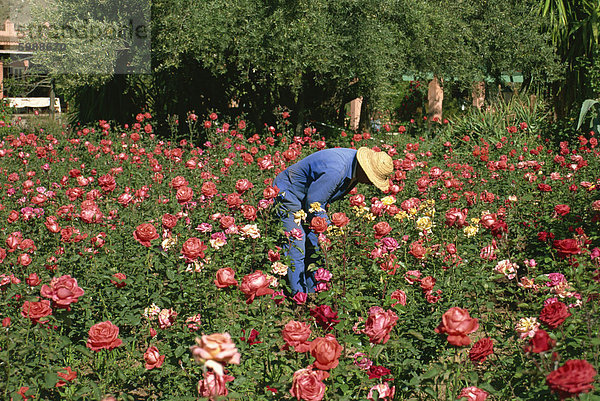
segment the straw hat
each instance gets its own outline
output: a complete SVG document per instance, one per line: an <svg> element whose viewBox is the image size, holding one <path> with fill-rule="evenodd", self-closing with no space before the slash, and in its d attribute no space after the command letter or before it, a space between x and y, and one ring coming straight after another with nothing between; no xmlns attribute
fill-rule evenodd
<svg viewBox="0 0 600 401"><path fill-rule="evenodd" d="M388 176L391 175L394 169L392 158L386 152L376 152L369 148L365 147L360 147L357 152L357 160L371 182L382 191L387 191L389 188Z"/></svg>

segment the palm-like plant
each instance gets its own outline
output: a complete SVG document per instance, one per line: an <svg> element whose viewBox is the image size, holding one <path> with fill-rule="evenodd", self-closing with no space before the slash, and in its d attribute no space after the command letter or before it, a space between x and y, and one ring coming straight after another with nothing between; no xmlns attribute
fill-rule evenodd
<svg viewBox="0 0 600 401"><path fill-rule="evenodd" d="M599 0L540 0L539 7L539 12L547 21L547 29L557 50L557 53L566 67L566 81L554 88L555 102L555 107L558 114L563 115L574 102L592 96L584 86L585 69L581 65L581 59L591 60L595 51L598 47L599 41L600 5Z"/></svg>

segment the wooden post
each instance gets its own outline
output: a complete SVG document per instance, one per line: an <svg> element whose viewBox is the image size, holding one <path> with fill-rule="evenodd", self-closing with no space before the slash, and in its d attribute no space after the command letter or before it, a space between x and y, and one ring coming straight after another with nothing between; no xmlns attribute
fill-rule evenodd
<svg viewBox="0 0 600 401"><path fill-rule="evenodd" d="M0 60L0 99L4 98L3 97L3 71L4 65L3 67L3 62L4 61Z"/></svg>
<svg viewBox="0 0 600 401"><path fill-rule="evenodd" d="M53 120L55 117L55 108L54 110L55 105L55 101L54 82L54 78L51 79L50 94L50 115Z"/></svg>
<svg viewBox="0 0 600 401"><path fill-rule="evenodd" d="M360 97L355 99L350 102L350 129L355 131L358 129L360 120L361 110L363 99L364 98Z"/></svg>

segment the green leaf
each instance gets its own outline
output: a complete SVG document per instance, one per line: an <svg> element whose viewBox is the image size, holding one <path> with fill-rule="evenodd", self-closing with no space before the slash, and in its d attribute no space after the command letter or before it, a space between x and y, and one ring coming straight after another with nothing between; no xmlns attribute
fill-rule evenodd
<svg viewBox="0 0 600 401"><path fill-rule="evenodd" d="M58 381L58 375L54 372L49 372L45 374L44 388L48 389L54 387Z"/></svg>
<svg viewBox="0 0 600 401"><path fill-rule="evenodd" d="M586 115L590 109L594 104L599 104L600 102L596 100L592 99L588 99L583 102L580 112L577 128L578 129L580 128L584 120Z"/></svg>

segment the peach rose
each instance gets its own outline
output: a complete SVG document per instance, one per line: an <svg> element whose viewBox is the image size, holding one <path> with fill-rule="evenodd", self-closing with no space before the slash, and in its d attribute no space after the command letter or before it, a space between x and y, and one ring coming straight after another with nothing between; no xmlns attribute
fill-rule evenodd
<svg viewBox="0 0 600 401"><path fill-rule="evenodd" d="M441 324L434 330L438 333L445 333L449 335L447 339L450 344L458 346L465 346L470 344L471 340L467 335L474 332L479 328L478 319L470 317L469 313L466 309L462 309L458 307L453 307L443 314Z"/></svg>
<svg viewBox="0 0 600 401"><path fill-rule="evenodd" d="M152 246L151 245L150 241L160 238L158 234L155 227L151 224L147 223L142 224L137 226L136 231L134 231L133 235L136 240L137 241L144 246L148 247Z"/></svg>
<svg viewBox="0 0 600 401"><path fill-rule="evenodd" d="M310 342L308 342L308 339L312 333L309 325L305 323L297 321L292 320L285 325L282 331L282 336L284 340L288 346L295 347L295 352L305 352L309 351L310 347Z"/></svg>
<svg viewBox="0 0 600 401"><path fill-rule="evenodd" d="M256 296L269 295L273 294L275 291L269 288L270 280L262 271L258 270L255 272L247 275L243 277L242 282L240 286L241 291L247 296L246 302L247 304L251 304Z"/></svg>
<svg viewBox="0 0 600 401"><path fill-rule="evenodd" d="M144 354L145 368L148 370L161 367L165 359L165 355L160 355L158 348L155 346L150 346Z"/></svg>
<svg viewBox="0 0 600 401"><path fill-rule="evenodd" d="M311 401L318 401L322 400L325 394L326 387L322 380L326 379L329 375L329 373L317 370L313 370L311 366L307 368L298 370L294 373L292 387L290 390L291 395L298 400Z"/></svg>
<svg viewBox="0 0 600 401"><path fill-rule="evenodd" d="M50 306L50 301L46 300L42 300L38 302L27 301L26 300L22 306L21 315L26 318L30 318L33 323L40 323L40 319L41 319L52 314L52 310Z"/></svg>
<svg viewBox="0 0 600 401"><path fill-rule="evenodd" d="M87 347L94 351L99 351L103 349L111 350L122 345L122 340L118 338L119 332L119 328L109 321L94 324L90 329L88 333Z"/></svg>
<svg viewBox="0 0 600 401"><path fill-rule="evenodd" d="M398 321L398 316L391 310L385 311L379 307L373 307L370 311L363 333L367 335L372 344L378 344L382 343L384 344L389 340L391 331Z"/></svg>
<svg viewBox="0 0 600 401"><path fill-rule="evenodd" d="M319 337L312 341L310 345L310 353L315 359L313 364L316 369L327 370L335 368L339 363L339 358L341 355L342 346L338 342L333 334L328 334L324 337Z"/></svg>
<svg viewBox="0 0 600 401"><path fill-rule="evenodd" d="M231 338L230 333L216 333L211 335L203 335L195 340L197 345L191 347L192 355L197 362L215 361L221 363L239 364L241 356Z"/></svg>
<svg viewBox="0 0 600 401"><path fill-rule="evenodd" d="M235 187L237 192L241 194L242 194L248 190L253 188L254 186L249 180L245 179L240 179L236 182Z"/></svg>
<svg viewBox="0 0 600 401"><path fill-rule="evenodd" d="M226 267L228 268L220 268L216 273L216 278L214 282L217 288L225 288L231 286L237 286L238 282L235 278L235 272L232 268Z"/></svg>

